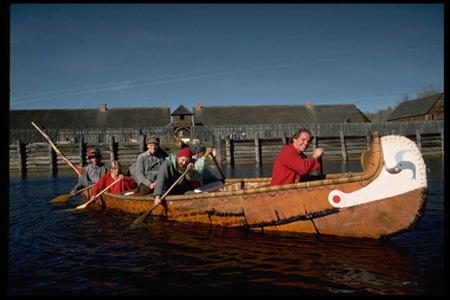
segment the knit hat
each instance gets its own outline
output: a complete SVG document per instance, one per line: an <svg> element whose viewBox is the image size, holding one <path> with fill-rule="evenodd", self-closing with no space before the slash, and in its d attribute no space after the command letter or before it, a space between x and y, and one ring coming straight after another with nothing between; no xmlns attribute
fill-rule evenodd
<svg viewBox="0 0 450 300"><path fill-rule="evenodd" d="M90 148L88 151L88 158L99 157L101 157L101 152L99 148L94 149Z"/></svg>
<svg viewBox="0 0 450 300"><path fill-rule="evenodd" d="M206 150L205 146L201 145L195 145L192 150L193 153L195 154L201 152L205 152Z"/></svg>
<svg viewBox="0 0 450 300"><path fill-rule="evenodd" d="M192 155L190 148L188 147L184 147L186 148L181 148L178 152L177 157L188 157L190 160Z"/></svg>

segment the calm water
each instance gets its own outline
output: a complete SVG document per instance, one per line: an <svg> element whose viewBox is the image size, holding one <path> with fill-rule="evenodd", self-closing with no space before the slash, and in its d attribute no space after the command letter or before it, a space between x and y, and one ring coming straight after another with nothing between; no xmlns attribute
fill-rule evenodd
<svg viewBox="0 0 450 300"><path fill-rule="evenodd" d="M425 159L428 167L429 192L426 211L414 229L387 240L348 239L313 235L277 236L232 229L222 229L151 220L147 226L132 230L128 228L136 216L94 210L66 211L80 202L76 197L67 204L51 205L46 202L60 194L66 194L77 180L71 172L53 177L47 174L30 175L26 178L10 176L8 295L54 295L95 294L104 295L181 294L215 295L238 294L274 295L287 294L307 295L340 294L377 294L442 295L444 291L444 232L443 193L444 167L441 158ZM271 165L265 165L261 168L246 164L224 172L231 177L271 176ZM346 164L325 162L325 172L360 171L359 161Z"/></svg>

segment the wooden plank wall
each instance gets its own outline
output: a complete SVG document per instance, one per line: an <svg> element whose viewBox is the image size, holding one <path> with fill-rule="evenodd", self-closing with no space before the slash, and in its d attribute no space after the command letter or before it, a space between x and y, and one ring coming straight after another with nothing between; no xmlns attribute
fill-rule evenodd
<svg viewBox="0 0 450 300"><path fill-rule="evenodd" d="M224 142L225 146L223 151L218 151L217 156L220 161L225 162L230 165L244 163L273 163L277 156L282 146L292 139L287 138L251 139L236 140L225 138ZM350 160L359 160L363 152L367 150L370 142L370 137L366 135L364 136L347 136L342 135L337 137L316 137L306 152L308 156L312 154L315 147L321 147L325 149L324 160L339 160L343 161ZM424 156L443 155L443 145L444 141L441 134L418 134L416 135L407 135L408 138L416 142L421 150Z"/></svg>
<svg viewBox="0 0 450 300"><path fill-rule="evenodd" d="M282 136L292 137L295 132L300 128L304 127L309 129L315 136L324 137L339 137L341 130L345 136L365 136L367 132L373 132L377 131L381 136L391 134L394 130L397 134L404 135L415 135L417 129L423 134L433 134L438 133L444 128L444 124L443 120L432 120L428 121L394 122L372 123L309 123L287 124L270 124L248 125L209 126L196 126L192 128L193 136L201 140L210 142L213 136L224 138L234 133L237 137L234 139L238 140L241 134L245 132L245 139L263 138L284 137Z"/></svg>
<svg viewBox="0 0 450 300"><path fill-rule="evenodd" d="M143 129L141 134L138 129L127 128L115 129L72 129L43 129L46 133L53 141L64 142L78 143L82 138L84 142L93 144L100 143L108 143L113 136L117 142L137 142L143 134L147 136L154 135L160 138L161 143L170 143L173 139L173 128L169 126L167 127L155 127L148 129ZM15 141L19 139L25 143L39 142L40 141L45 142L45 140L39 132L30 125L30 129L10 129L10 141Z"/></svg>

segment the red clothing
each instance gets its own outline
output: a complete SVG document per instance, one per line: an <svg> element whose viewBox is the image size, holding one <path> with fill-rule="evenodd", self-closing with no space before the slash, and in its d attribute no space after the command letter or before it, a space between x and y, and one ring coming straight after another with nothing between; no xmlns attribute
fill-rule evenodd
<svg viewBox="0 0 450 300"><path fill-rule="evenodd" d="M120 193L126 191L133 190L136 186L136 184L134 180L129 176L124 176L124 178L119 182L118 182L108 189L106 192L113 193ZM104 189L115 181L112 177L110 172L108 172L98 180L93 189L92 194L94 196L96 195Z"/></svg>
<svg viewBox="0 0 450 300"><path fill-rule="evenodd" d="M279 154L275 161L273 168L272 177L270 184L271 186L296 183L300 181L300 177L304 175L308 175L309 173L319 169L320 168L320 164L314 157L306 158L303 153L299 154L293 145L294 144L290 144L285 146L281 149Z"/></svg>

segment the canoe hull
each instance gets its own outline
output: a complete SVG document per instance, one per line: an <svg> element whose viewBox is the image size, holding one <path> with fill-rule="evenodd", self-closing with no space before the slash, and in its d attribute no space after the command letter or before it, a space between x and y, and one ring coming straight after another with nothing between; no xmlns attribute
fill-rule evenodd
<svg viewBox="0 0 450 300"><path fill-rule="evenodd" d="M266 187L271 178L227 179L225 190L218 192L167 196L165 207L161 205L152 211L152 215L164 215L170 220L189 223L199 223L230 227L241 227L256 231L304 233L320 234L362 238L380 238L393 235L411 228L422 214L426 199L427 188L426 169L422 156L415 143L407 138L399 136L387 136L380 139L376 134L372 141L370 150L363 154L361 159L363 173L328 174L325 179L272 187ZM136 197L105 193L100 197L103 208L115 209L139 215L153 207L153 197Z"/></svg>
<svg viewBox="0 0 450 300"><path fill-rule="evenodd" d="M422 214L425 205L426 189L422 188L404 194L399 196L388 198L378 201L342 209L334 213L330 213L322 217L312 218L305 220L293 222L285 225L275 226L268 226L263 230L268 231L301 232L352 237L380 238L394 235L413 227Z"/></svg>
<svg viewBox="0 0 450 300"><path fill-rule="evenodd" d="M243 207L251 207L250 201L247 205L238 205L231 207L230 202L221 204L215 199L203 199L203 201L197 201L195 206L187 201L168 202L167 211L161 206L152 211L152 215L166 216L171 220L188 223L199 223L229 227L238 227L247 228L251 230L275 233L280 232L320 234L362 238L372 238L377 239L394 235L413 227L422 214L426 201L426 188L421 188L401 195L347 208L321 208L310 212L300 205L290 206L289 213L274 206L271 210L267 209L255 211ZM103 208L118 210L128 213L139 214L153 207L153 199L141 200L125 200L111 194L104 193L101 203ZM241 197L240 202L248 201L250 197ZM247 217L253 215L253 220ZM262 201L260 197L258 202Z"/></svg>

